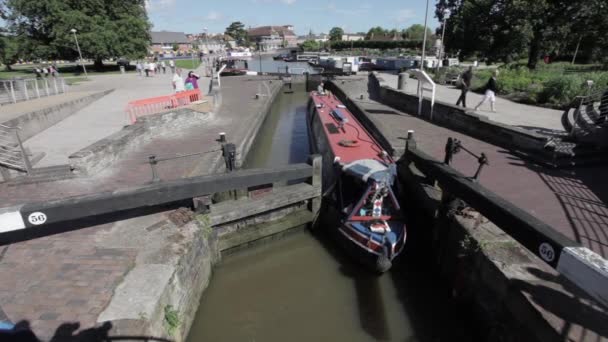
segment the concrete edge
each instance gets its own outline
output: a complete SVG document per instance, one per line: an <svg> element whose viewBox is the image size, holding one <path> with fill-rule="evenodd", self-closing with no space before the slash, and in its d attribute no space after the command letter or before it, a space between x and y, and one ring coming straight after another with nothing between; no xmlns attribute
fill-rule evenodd
<svg viewBox="0 0 608 342"><path fill-rule="evenodd" d="M41 109L21 114L17 117L3 122L2 124L13 127L20 127L19 135L23 142L39 133L54 125L115 90L113 89L103 91L98 92L76 99L75 99Z"/></svg>
<svg viewBox="0 0 608 342"><path fill-rule="evenodd" d="M108 167L126 153L129 149L146 140L156 130L170 123L178 125L180 121L192 119L194 117L205 116L210 113L202 113L184 108L173 111L156 114L140 118L132 125L126 126L121 130L86 147L76 152L69 156L69 163L74 172L79 174L92 175Z"/></svg>
<svg viewBox="0 0 608 342"><path fill-rule="evenodd" d="M598 254L585 247L567 247L562 250L557 270L567 278L608 307L608 261L604 259Z"/></svg>

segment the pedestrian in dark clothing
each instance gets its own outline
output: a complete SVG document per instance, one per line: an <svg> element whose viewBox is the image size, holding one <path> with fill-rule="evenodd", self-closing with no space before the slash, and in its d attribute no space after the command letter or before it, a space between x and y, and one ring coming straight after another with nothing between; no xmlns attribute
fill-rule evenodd
<svg viewBox="0 0 608 342"><path fill-rule="evenodd" d="M496 79L499 73L498 70L494 70L492 76L488 81L488 82L485 87L485 93L484 97L480 103L475 107L475 110L479 110L477 109L488 100L490 100L491 111L496 113L495 107L495 103L496 99L495 95L497 91L497 86Z"/></svg>
<svg viewBox="0 0 608 342"><path fill-rule="evenodd" d="M461 94L456 103L456 107L457 106L462 102L462 106L466 108L466 96L470 88L473 75L472 68L474 67L470 66L469 67L466 71L461 74L460 78L460 82Z"/></svg>

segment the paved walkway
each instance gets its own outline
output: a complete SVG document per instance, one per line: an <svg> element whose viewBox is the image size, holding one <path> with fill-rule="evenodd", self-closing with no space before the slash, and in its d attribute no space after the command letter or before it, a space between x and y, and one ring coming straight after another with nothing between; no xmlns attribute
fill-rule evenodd
<svg viewBox="0 0 608 342"><path fill-rule="evenodd" d="M96 326L98 318L110 301L116 288L130 271L147 265L168 263L173 268L174 260L170 257L180 253L177 244L183 232L167 219L170 211L103 224L93 217L88 222L63 224L54 228L66 232L0 247L0 274L7 275L0 278L0 310L14 323L27 320L38 337L48 340L69 322L79 322L80 330ZM149 182L151 178L150 168L146 161L149 154L154 153L161 157L169 157L218 149L217 137L219 132L226 132L228 139L239 146L250 132L253 122L260 119L260 109L269 100L252 100L259 89L257 82L238 77L222 79L222 105L217 114L201 114L201 120L159 136L130 152L109 170L94 177L12 187L0 184L0 208L24 201L41 201L96 191L115 190ZM210 173L217 160L221 160L221 152L216 152L161 162L157 166L160 178L165 180ZM88 228L76 227L80 223Z"/></svg>
<svg viewBox="0 0 608 342"><path fill-rule="evenodd" d="M563 131L563 127L561 123L561 116L563 111L517 103L497 96L496 103L496 113L491 112L489 102L486 102L477 113L486 116L492 120L505 124L541 131ZM436 100L449 103L455 104L460 95L460 90L452 86L436 85ZM470 92L467 95L467 107L472 109L482 100L483 95ZM392 87L397 88L398 76L393 74L385 73L378 74ZM406 92L416 95L418 80L411 79L407 79L406 86Z"/></svg>
<svg viewBox="0 0 608 342"><path fill-rule="evenodd" d="M88 92L115 89L114 91L53 126L31 138L24 144L34 152L45 152L46 156L35 166L40 167L67 164L69 155L95 142L120 130L124 125L129 124L125 110L128 102L139 99L171 94L173 92L172 85L172 77L169 67L166 74L159 74L153 77L142 77L135 74L92 76L90 81L86 81L71 87L70 92ZM201 90L206 93L210 78L203 77L199 82ZM197 70L202 71L202 64ZM185 78L186 71L182 74Z"/></svg>
<svg viewBox="0 0 608 342"><path fill-rule="evenodd" d="M91 95L96 91L90 91L74 90L76 91L71 91L64 94L54 95L26 101L0 106L0 123L2 123L30 112L40 110L84 97Z"/></svg>
<svg viewBox="0 0 608 342"><path fill-rule="evenodd" d="M608 167L584 167L559 170L544 168L521 159L502 148L439 126L371 100L355 101L366 110L373 110L367 114L376 124L393 146L403 147L407 130L414 130L417 146L438 160L444 160L446 138L451 137L459 139L467 149L477 153L483 152L488 156L490 165L483 169L480 180L482 185L547 223L566 236L588 247L604 257L608 257L608 183L603 178L608 172ZM462 151L454 157L453 166L466 175L473 175L477 167L477 161ZM367 92L367 79L361 78L357 81L352 80L338 85L354 98ZM521 115L533 115L523 111Z"/></svg>

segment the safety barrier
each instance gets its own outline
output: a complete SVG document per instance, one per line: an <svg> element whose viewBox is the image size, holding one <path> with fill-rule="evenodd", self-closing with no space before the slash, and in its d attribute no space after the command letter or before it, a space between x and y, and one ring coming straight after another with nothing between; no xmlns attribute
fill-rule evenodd
<svg viewBox="0 0 608 342"><path fill-rule="evenodd" d="M47 96L55 95L66 92L68 88L64 79L60 77L46 77L48 78L32 79L22 79L6 80L0 81L0 105L5 104L14 103Z"/></svg>
<svg viewBox="0 0 608 342"><path fill-rule="evenodd" d="M189 105L195 102L202 100L202 95L199 89L195 89L177 93L172 95L162 96L132 101L128 103L126 110L131 124L135 123L138 117L152 114Z"/></svg>

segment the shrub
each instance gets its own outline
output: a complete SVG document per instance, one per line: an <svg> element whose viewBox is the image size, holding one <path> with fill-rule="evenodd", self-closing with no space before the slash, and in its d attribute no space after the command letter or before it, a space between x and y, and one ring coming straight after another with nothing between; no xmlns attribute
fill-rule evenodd
<svg viewBox="0 0 608 342"><path fill-rule="evenodd" d="M544 103L562 107L573 102L575 97L582 94L584 90L582 76L574 75L559 75L550 79L545 83L543 91L538 96L539 103Z"/></svg>

